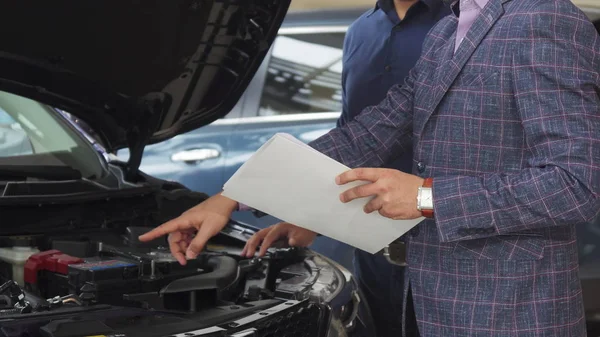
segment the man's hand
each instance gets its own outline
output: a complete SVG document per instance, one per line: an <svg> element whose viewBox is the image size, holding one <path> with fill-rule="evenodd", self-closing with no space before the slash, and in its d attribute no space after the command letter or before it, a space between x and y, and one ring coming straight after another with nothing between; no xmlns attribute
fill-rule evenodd
<svg viewBox="0 0 600 337"><path fill-rule="evenodd" d="M311 231L291 224L283 222L261 230L252 236L247 242L241 254L242 256L249 257L253 257L258 246L261 245L259 256L263 256L266 254L267 250L273 243L281 238L287 237L289 246L303 247L307 247L313 242L317 235L317 233Z"/></svg>
<svg viewBox="0 0 600 337"><path fill-rule="evenodd" d="M168 240L171 252L181 265L186 265L186 259L194 259L203 249L209 239L216 235L225 227L229 220L232 212L237 208L237 202L218 194L185 212L179 217L167 222L147 233L140 236L139 239L145 242L153 240L164 235L169 235Z"/></svg>
<svg viewBox="0 0 600 337"><path fill-rule="evenodd" d="M358 198L374 197L364 208L365 213L370 213L377 211L383 216L396 220L403 219L415 219L423 215L417 208L417 200L418 188L423 185L425 179L393 169L373 168L360 168L348 171L340 175L336 179L336 184L343 185L355 181L368 181L369 183L349 189L340 195L340 201L346 203Z"/></svg>

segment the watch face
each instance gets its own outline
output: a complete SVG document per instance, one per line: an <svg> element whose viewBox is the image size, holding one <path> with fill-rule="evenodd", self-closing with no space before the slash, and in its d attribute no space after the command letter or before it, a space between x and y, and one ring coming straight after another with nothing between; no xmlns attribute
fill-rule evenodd
<svg viewBox="0 0 600 337"><path fill-rule="evenodd" d="M433 209L433 200L432 189L430 188L422 188L419 195L419 208L423 210L429 210Z"/></svg>

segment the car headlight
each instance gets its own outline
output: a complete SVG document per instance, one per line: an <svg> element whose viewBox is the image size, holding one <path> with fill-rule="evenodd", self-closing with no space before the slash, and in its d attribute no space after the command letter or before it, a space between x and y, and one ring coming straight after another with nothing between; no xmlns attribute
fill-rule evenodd
<svg viewBox="0 0 600 337"><path fill-rule="evenodd" d="M315 302L328 306L330 313L328 332L327 337L375 336L374 327L368 307L364 301L354 277L348 270L335 262L321 255L315 253L315 255L309 258L318 270L316 279L309 293L310 299Z"/></svg>

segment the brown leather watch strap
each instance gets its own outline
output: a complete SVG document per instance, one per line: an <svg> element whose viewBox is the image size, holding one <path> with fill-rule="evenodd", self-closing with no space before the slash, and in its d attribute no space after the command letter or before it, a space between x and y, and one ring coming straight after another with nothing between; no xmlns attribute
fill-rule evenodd
<svg viewBox="0 0 600 337"><path fill-rule="evenodd" d="M423 216L427 218L433 218L434 216L434 210L432 209L430 210L423 210L421 211ZM433 178L427 178L424 180L423 187L428 188L432 188L433 186Z"/></svg>
<svg viewBox="0 0 600 337"><path fill-rule="evenodd" d="M424 180L423 187L430 188L434 187L433 186L433 178L425 178Z"/></svg>

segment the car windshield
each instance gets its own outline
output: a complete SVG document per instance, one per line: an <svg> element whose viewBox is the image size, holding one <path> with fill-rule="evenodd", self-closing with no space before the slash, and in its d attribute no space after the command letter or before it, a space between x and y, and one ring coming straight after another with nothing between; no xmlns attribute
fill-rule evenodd
<svg viewBox="0 0 600 337"><path fill-rule="evenodd" d="M101 177L104 169L100 158L91 145L54 109L46 105L27 98L6 92L0 91L0 167L9 165L44 166L67 166L80 172L82 176L88 178Z"/></svg>

